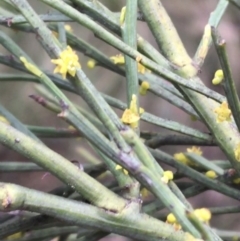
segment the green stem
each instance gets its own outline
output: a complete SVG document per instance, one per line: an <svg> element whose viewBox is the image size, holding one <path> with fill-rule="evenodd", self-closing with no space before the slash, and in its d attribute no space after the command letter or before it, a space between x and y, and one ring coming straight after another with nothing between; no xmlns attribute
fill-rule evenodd
<svg viewBox="0 0 240 241"><path fill-rule="evenodd" d="M212 44L211 31L210 26L212 26L217 27L227 8L229 4L226 0L220 0L217 5L215 9L210 15L208 22L209 23L205 26L205 30L200 42L197 50L193 59L193 61L197 66L200 70L203 65L206 57Z"/></svg>
<svg viewBox="0 0 240 241"><path fill-rule="evenodd" d="M28 137L11 127L1 122L0 123L0 142L16 151L35 162L36 164L49 171L65 183L72 186L74 188L86 198L96 205L100 207L104 207L107 209L120 210L124 208L126 204L125 200L124 200L113 193L83 171L82 171L73 164L66 159L60 155L56 153L47 147L38 143L32 139ZM115 201L112 204L109 200Z"/></svg>
<svg viewBox="0 0 240 241"><path fill-rule="evenodd" d="M222 176L224 173L224 169L223 169L212 162L203 157L204 156L197 155L193 153L184 153L185 157L186 156L198 166L202 167L206 170L209 171L207 170L211 170L213 171L218 175Z"/></svg>
<svg viewBox="0 0 240 241"><path fill-rule="evenodd" d="M217 31L213 26L212 29L212 35L214 43L219 59L224 75L224 80L223 84L226 94L227 99L235 121L238 128L239 131L240 129L240 106L239 99L236 86L232 76L230 66L227 55L226 50L226 44L225 40L221 38Z"/></svg>
<svg viewBox="0 0 240 241"><path fill-rule="evenodd" d="M132 214L128 208L120 215L113 212L107 212L104 210L87 204L66 199L26 188L11 184L1 183L0 188L0 208L2 211L6 211L18 209L40 212L44 214L52 216L58 219L73 223L76 225L82 225L103 230L105 231L112 232L135 239L142 240L157 241L165 239L165 240L180 241L186 240L187 234L181 231L175 231L171 225L162 222L144 214Z"/></svg>
<svg viewBox="0 0 240 241"><path fill-rule="evenodd" d="M207 88L203 85L199 85L199 83L194 83L193 81L189 81L172 72L157 64L138 52L127 45L106 30L102 27L98 25L92 20L66 4L65 4L59 0L40 0L43 2L53 7L63 13L67 15L82 25L93 31L96 35L124 53L134 59L141 59L140 63L154 72L163 77L167 80L176 84L178 84L196 91L205 95L220 102L222 102L225 98L219 94Z"/></svg>
<svg viewBox="0 0 240 241"><path fill-rule="evenodd" d="M233 198L237 200L239 200L240 195L239 191L217 180L211 179L189 167L181 163L176 160L171 156L159 150L156 150L150 149L150 151L154 157L164 163L176 168L177 170L186 176L190 178L198 183L205 185L207 187L217 191Z"/></svg>
<svg viewBox="0 0 240 241"><path fill-rule="evenodd" d="M179 145L206 146L215 146L217 145L214 140L202 140L198 138L194 137L180 135L172 134L166 134L164 135L160 134L155 136L150 139L145 141L145 145L146 145L153 149L159 148L159 147L167 145Z"/></svg>
<svg viewBox="0 0 240 241"><path fill-rule="evenodd" d="M156 32L155 36L162 38L163 35L166 42L167 43L163 43L162 50L165 55L169 55L173 61L171 62L176 63L182 59L185 64L181 69L177 69L180 75L188 78L189 83L193 83L197 84L201 88L204 86L201 80L197 77L192 78L196 73L195 67L193 66L191 60L189 63L189 57L184 50L182 51L183 46L177 33L174 26L171 21L165 10L161 4L159 4L159 0L152 0L147 2L143 0L139 0L140 8L142 11L148 24L152 26L152 31ZM240 142L240 137L238 131L234 126L233 121L225 122L220 124L216 123L216 113L213 111L220 105L214 101L214 100L194 92L186 88L182 88L178 83L178 88L181 90L185 97L188 101L194 108L205 123L215 138L219 146L223 151L231 162L234 167L240 175L240 162L236 159L235 154L235 150L237 146ZM161 39L157 41L161 42ZM221 102L224 102L223 98ZM179 54L181 55L179 58Z"/></svg>
<svg viewBox="0 0 240 241"><path fill-rule="evenodd" d="M0 106L0 114L3 116L9 121L10 125L17 129L23 133L27 135L35 140L39 142L41 142L31 130L30 130L24 125L11 113L1 105Z"/></svg>
<svg viewBox="0 0 240 241"><path fill-rule="evenodd" d="M122 38L124 42L125 43L131 47L136 50L137 48L137 0L127 0L126 3L126 9L125 18L123 22L121 27L122 33ZM125 61L125 66L127 85L127 99L128 107L130 107L130 104L132 99L132 95L136 95L137 99L137 109L139 109L138 92L138 76L137 61L131 58L127 55L124 55Z"/></svg>

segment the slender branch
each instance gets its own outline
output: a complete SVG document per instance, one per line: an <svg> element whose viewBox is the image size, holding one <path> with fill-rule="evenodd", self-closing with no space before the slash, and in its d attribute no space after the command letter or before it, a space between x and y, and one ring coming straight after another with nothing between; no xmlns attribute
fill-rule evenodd
<svg viewBox="0 0 240 241"><path fill-rule="evenodd" d="M219 94L207 88L203 85L199 85L199 83L192 82L187 80L157 64L138 52L127 45L110 33L100 26L99 26L92 20L66 4L59 0L40 0L43 2L51 6L75 20L77 22L91 30L99 37L100 37L113 46L129 56L134 59L141 59L140 63L144 64L143 65L167 80L173 83L178 84L196 91L205 95L210 98L218 100L221 103L225 98Z"/></svg>
<svg viewBox="0 0 240 241"><path fill-rule="evenodd" d="M35 162L36 164L49 171L65 183L72 186L87 199L98 206L107 207L116 211L115 206L117 202L119 206L116 210L120 210L125 207L126 203L124 200L113 193L83 171L70 162L66 159L60 155L56 153L47 147L38 143L32 139L26 136L22 133L9 126L4 123L0 122L0 143L1 143L19 152L19 153ZM111 207L110 199L114 200L113 207Z"/></svg>
<svg viewBox="0 0 240 241"><path fill-rule="evenodd" d="M202 37L197 50L193 59L194 63L200 69L204 63L205 59L212 44L211 31L210 26L212 26L217 27L227 8L229 3L225 0L220 0L217 5L215 9L210 15L208 22L208 23L205 27L204 33Z"/></svg>
<svg viewBox="0 0 240 241"><path fill-rule="evenodd" d="M122 38L124 42L125 43L130 46L134 49L136 50L137 48L137 0L127 0L126 3L126 13L123 13L124 17L124 19L122 23L120 23L122 32ZM127 99L128 107L130 107L130 104L132 99L132 95L135 95L137 98L137 107L139 110L138 89L138 78L137 61L131 58L127 55L124 55L125 61L125 66L127 85Z"/></svg>
<svg viewBox="0 0 240 241"><path fill-rule="evenodd" d="M189 57L186 53L183 57L184 52L181 52L182 47L177 46L182 45L181 41L177 33L173 24L162 4L159 4L159 0L152 0L147 2L143 0L139 0L139 5L140 9L143 13L148 24L153 26L151 30L155 32L155 36L160 38L159 43L163 41L162 36L165 36L166 43L163 43L162 50L165 55L171 55L171 59L175 59L172 61L175 63L179 61L179 54L182 53L180 59L183 59L183 63L186 63L178 73L188 78L190 83L194 83L202 87L203 85L202 81L197 77L192 78L196 73L193 66L191 60L189 64ZM237 128L232 127L234 126L232 121L226 122L220 124L216 123L216 113L213 111L220 105L213 100L190 90L191 89L182 88L178 83L179 89L184 95L188 102L192 105L199 115L204 121L211 132L215 138L219 146L225 154L240 175L240 162L236 159L235 154L235 150L237 146L240 142L240 137ZM172 42L177 43L172 46Z"/></svg>
<svg viewBox="0 0 240 241"><path fill-rule="evenodd" d="M217 145L214 140L202 140L198 138L187 136L172 134L160 135L160 134L155 136L150 139L145 141L145 145L149 146L149 147L154 149L158 148L162 146L169 145L183 145L210 146L215 146Z"/></svg>
<svg viewBox="0 0 240 241"><path fill-rule="evenodd" d="M31 130L30 130L24 125L11 113L1 105L0 106L0 114L6 118L13 127L14 127L23 133L27 135L35 140L39 142L41 142Z"/></svg>
<svg viewBox="0 0 240 241"><path fill-rule="evenodd" d="M239 200L240 195L240 191L229 186L217 180L211 179L202 174L195 170L181 163L168 154L163 152L164 151L150 149L150 151L154 157L160 160L164 163L176 168L179 172L190 178L198 183L205 185L207 187L217 191L224 194L237 200Z"/></svg>
<svg viewBox="0 0 240 241"><path fill-rule="evenodd" d="M227 99L235 121L239 131L240 129L240 106L239 99L236 86L232 76L230 66L227 55L226 50L226 44L225 40L221 38L217 31L213 26L212 28L212 35L214 43L219 59L224 75L224 80L223 84Z"/></svg>
<svg viewBox="0 0 240 241"><path fill-rule="evenodd" d="M113 212L108 212L102 209L80 202L69 200L44 193L21 187L17 185L1 183L0 188L0 209L4 211L19 209L27 210L36 212L40 210L42 214L46 214L54 217L58 219L73 223L76 225L83 225L89 227L96 228L130 237L135 239L156 241L163 240L181 241L186 240L187 234L181 231L176 231L173 226L162 222L144 214L129 213L126 209L126 212L120 216L119 216Z"/></svg>

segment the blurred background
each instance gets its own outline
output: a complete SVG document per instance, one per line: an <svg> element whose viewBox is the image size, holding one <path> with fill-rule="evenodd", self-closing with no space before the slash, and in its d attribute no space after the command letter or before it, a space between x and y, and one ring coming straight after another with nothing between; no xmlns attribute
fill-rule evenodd
<svg viewBox="0 0 240 241"><path fill-rule="evenodd" d="M187 0L177 0L173 1L163 0L162 2L166 8L175 25L190 56L193 56L197 48L210 14L214 9L218 1L216 0L203 0L199 1ZM25 124L32 125L62 127L68 127L65 123L54 114L46 110L28 97L31 94L36 93L35 84L24 82L1 82L0 97L1 104L11 112ZM238 58L240 54L240 44L239 40L240 34L239 28L240 24L240 16L238 10L230 5L220 24L219 30L222 36L227 42L227 49L234 79L239 89L239 79L240 71ZM122 100L126 103L126 86L124 78L109 71L99 67L90 70L87 67L88 58L79 52L80 61L83 69L94 84L98 90ZM141 97L140 102L142 107L149 112L161 117L179 122L186 125L205 130L204 126L200 123L191 121L190 116L163 100L155 97L150 93L145 97ZM1 30L5 32L26 51L39 66L46 70L52 71L54 67L50 62L49 58L33 35L19 32L0 26ZM46 175L41 172L36 173L0 173L0 181L16 183L28 187L40 190L49 191L54 187L59 185L60 182L50 174ZM47 146L70 160L84 161L79 154L80 148L88 148L81 139L43 139ZM194 207L201 207L224 206L236 203L236 202L213 191L209 191L190 199ZM206 85L217 91L221 92L221 88L210 85L215 71L219 68L219 63L214 48L211 48L201 72L200 76ZM108 46L100 40L94 37L93 33L82 27L76 24L70 24L75 34L90 43L109 56L118 54L117 50ZM214 218L210 224L214 227L236 230L240 227L237 221L238 215L221 215ZM24 157L0 145L0 161L25 161ZM225 159L225 157L219 149L214 147L206 147L202 148L204 156L210 159ZM157 47L153 37L144 22L138 22L138 32L154 46ZM103 0L101 1L113 11L119 12L126 2L122 0ZM38 13L45 13L51 9L37 0L33 0L29 3L35 8ZM160 128L142 122L140 127L144 130L165 133L170 132ZM165 151L172 154L186 149L186 146L177 147L175 146L167 146L162 148ZM87 108L87 106L81 98L67 93L70 98L80 105ZM0 73L14 73L14 70L0 64ZM118 240L123 238L115 236L106 239ZM8 53L0 46L0 52L8 55ZM122 112L117 111L120 117Z"/></svg>

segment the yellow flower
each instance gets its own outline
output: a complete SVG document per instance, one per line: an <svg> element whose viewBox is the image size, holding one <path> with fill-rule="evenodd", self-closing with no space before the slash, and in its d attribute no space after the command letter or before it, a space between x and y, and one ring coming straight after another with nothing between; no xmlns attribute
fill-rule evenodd
<svg viewBox="0 0 240 241"><path fill-rule="evenodd" d="M64 51L60 53L60 58L51 60L51 62L57 65L58 66L54 69L54 73L59 73L62 75L63 79L66 79L66 74L68 73L72 76L74 77L76 73L77 69L77 68L81 68L81 66L78 61L78 57L76 53L74 52L70 46L67 46L67 47Z"/></svg>
<svg viewBox="0 0 240 241"><path fill-rule="evenodd" d="M198 155L202 155L202 151L199 147L193 146L191 148L187 148L187 152L189 153L193 153Z"/></svg>
<svg viewBox="0 0 240 241"><path fill-rule="evenodd" d="M205 208L200 208L202 209L196 209L195 208L194 213L197 217L197 218L203 222L208 224L211 218L211 213L209 209Z"/></svg>
<svg viewBox="0 0 240 241"><path fill-rule="evenodd" d="M88 61L87 64L88 68L93 69L96 65L97 62L94 60L92 59Z"/></svg>
<svg viewBox="0 0 240 241"><path fill-rule="evenodd" d="M28 60L24 57L22 56L21 55L20 60L24 65L27 70L33 74L39 77L42 75L42 71L40 70L34 65L27 61Z"/></svg>
<svg viewBox="0 0 240 241"><path fill-rule="evenodd" d="M116 165L115 170L122 170L122 172L126 175L128 175L128 171L119 165Z"/></svg>
<svg viewBox="0 0 240 241"><path fill-rule="evenodd" d="M174 154L174 158L178 161L186 165L192 166L197 165L188 158L181 152L182 153L176 153ZM193 153L197 155L202 155L202 152L200 148L198 147L193 146L192 148L187 148L187 152L189 153Z"/></svg>
<svg viewBox="0 0 240 241"><path fill-rule="evenodd" d="M147 91L150 87L150 85L147 81L143 81L141 84L140 88L139 89L139 93L142 95L146 95Z"/></svg>
<svg viewBox="0 0 240 241"><path fill-rule="evenodd" d="M240 142L235 149L234 151L235 157L237 161L240 161Z"/></svg>
<svg viewBox="0 0 240 241"><path fill-rule="evenodd" d="M124 124L129 124L132 128L136 128L138 126L138 122L140 118L141 117L137 114L133 113L130 109L126 109L123 114L121 120Z"/></svg>
<svg viewBox="0 0 240 241"><path fill-rule="evenodd" d="M172 181L174 176L172 171L164 171L163 177L161 179L163 182L167 184L171 179Z"/></svg>
<svg viewBox="0 0 240 241"><path fill-rule="evenodd" d="M217 123L220 123L226 121L230 121L231 119L231 111L228 107L228 104L225 100L221 105L214 110L214 111L217 115Z"/></svg>
<svg viewBox="0 0 240 241"><path fill-rule="evenodd" d="M125 64L125 60L123 55L121 54L118 55L110 57L110 60L112 60L114 64L119 65L123 65ZM146 73L144 72L150 72L148 73L152 72L144 66L138 62L138 58L137 60L138 64L138 72L142 74Z"/></svg>
<svg viewBox="0 0 240 241"><path fill-rule="evenodd" d="M210 170L205 173L205 174L208 178L215 179L217 176L216 172L212 171L214 170Z"/></svg>
<svg viewBox="0 0 240 241"><path fill-rule="evenodd" d="M212 81L213 84L216 85L220 83L221 83L224 78L224 75L222 69L220 69L216 71L214 77Z"/></svg>
<svg viewBox="0 0 240 241"><path fill-rule="evenodd" d="M138 127L138 123L140 119L140 114L142 114L144 111L145 110L140 107L138 112L137 105L137 99L136 95L132 95L132 99L130 104L130 108L125 110L122 116L121 121L125 124L129 124L132 128L136 128ZM139 111L140 113L138 113Z"/></svg>

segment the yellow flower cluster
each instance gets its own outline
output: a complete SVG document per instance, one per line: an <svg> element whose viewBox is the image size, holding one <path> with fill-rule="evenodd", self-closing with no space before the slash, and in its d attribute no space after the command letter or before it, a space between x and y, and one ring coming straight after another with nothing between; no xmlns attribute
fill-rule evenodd
<svg viewBox="0 0 240 241"><path fill-rule="evenodd" d="M87 67L91 69L92 69L96 66L97 62L93 59L90 59L87 63Z"/></svg>
<svg viewBox="0 0 240 241"><path fill-rule="evenodd" d="M196 164L194 163L181 152L182 153L176 153L174 154L174 158L178 161L186 165L190 166L194 166ZM195 146L191 147L193 148L187 148L187 152L189 153L193 153L198 155L202 155L202 152L200 148Z"/></svg>
<svg viewBox="0 0 240 241"><path fill-rule="evenodd" d="M232 115L231 111L228 107L228 103L225 101L218 107L213 111L217 114L217 120L216 118L217 123L220 123L226 121L230 121L231 119L231 115Z"/></svg>
<svg viewBox="0 0 240 241"><path fill-rule="evenodd" d="M76 73L77 69L77 68L81 68L81 66L78 61L79 61L79 59L76 53L72 49L70 46L66 46L68 47L63 51L60 54L59 58L50 61L58 66L54 69L54 73L59 73L62 75L63 79L67 79L66 78L67 73L74 77Z"/></svg>
<svg viewBox="0 0 240 241"><path fill-rule="evenodd" d="M220 69L216 71L213 79L212 82L213 85L217 85L221 83L224 78L224 75L222 69Z"/></svg>
<svg viewBox="0 0 240 241"><path fill-rule="evenodd" d="M167 184L170 180L173 180L174 176L172 171L164 171L163 176L161 179L163 182Z"/></svg>
<svg viewBox="0 0 240 241"><path fill-rule="evenodd" d="M125 110L122 116L121 120L124 124L128 124L129 125L133 128L137 128L138 127L138 123L140 119L140 115L144 112L144 109L140 108L138 112L137 105L137 99L136 95L132 95L132 99L130 104L130 108Z"/></svg>
<svg viewBox="0 0 240 241"><path fill-rule="evenodd" d="M126 175L128 175L128 171L121 166L120 165L116 165L115 170L120 170Z"/></svg>
<svg viewBox="0 0 240 241"><path fill-rule="evenodd" d="M202 208L200 209L196 209L193 211L197 218L201 221L207 224L209 224L209 222L211 218L212 215L211 214L210 210L206 208ZM175 229L179 230L180 228L181 230L181 226L178 222L175 216L171 213L169 214L168 215L166 221L168 223L174 225Z"/></svg>

